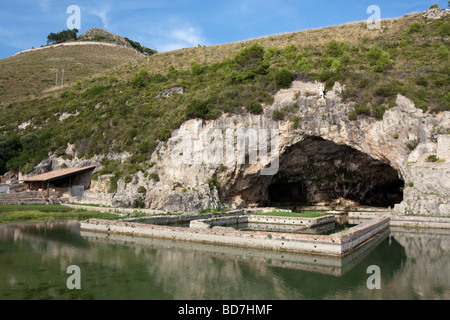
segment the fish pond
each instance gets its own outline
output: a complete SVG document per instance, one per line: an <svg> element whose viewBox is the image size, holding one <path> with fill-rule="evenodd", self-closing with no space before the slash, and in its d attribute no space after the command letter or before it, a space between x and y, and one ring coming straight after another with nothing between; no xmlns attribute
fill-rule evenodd
<svg viewBox="0 0 450 320"><path fill-rule="evenodd" d="M79 221L60 221L4 225L0 225L0 299L63 300L67 299L106 300L116 299L177 300L299 300L323 299L330 300L400 299L404 300L429 299L450 299L450 230L391 228L365 246L343 257L332 257L210 245L155 239L93 233L81 231ZM69 288L71 265L79 268L80 290ZM372 273L373 266L378 267L379 275ZM373 287L373 281L378 282L379 289Z"/></svg>

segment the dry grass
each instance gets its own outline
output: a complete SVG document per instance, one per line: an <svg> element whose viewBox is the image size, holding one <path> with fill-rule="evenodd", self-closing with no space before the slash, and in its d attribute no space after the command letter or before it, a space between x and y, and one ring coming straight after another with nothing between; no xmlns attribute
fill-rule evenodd
<svg viewBox="0 0 450 320"><path fill-rule="evenodd" d="M20 101L33 99L46 92L53 91L55 84L55 73L52 60L56 60L56 69L65 68L65 86L70 86L81 80L104 74L115 69L114 76L121 80L129 79L136 70L144 68L152 74L165 74L170 64L180 71L189 70L191 61L210 65L232 57L242 48L256 42L266 48L271 47L283 48L293 44L301 51L308 48L320 48L333 39L340 41L346 41L352 46L379 40L389 41L391 39L398 39L398 35L406 32L411 22L424 19L421 14L417 13L396 19L384 19L380 30L369 30L365 22L353 22L342 25L269 36L232 43L205 47L195 47L176 50L164 53L160 53L147 57L138 54L133 49L95 45L83 46L60 47L24 53L7 59L0 60L0 104L7 105L13 101ZM136 68L130 68L129 63L136 63ZM128 67L119 68L124 65Z"/></svg>
<svg viewBox="0 0 450 320"><path fill-rule="evenodd" d="M76 46L67 46L51 47L39 50L22 53L12 57L0 60L0 104L6 106L13 101L18 102L35 98L48 90L54 89L56 77L55 71L53 68L55 60L56 69L65 69L64 82L66 86L74 85L77 81L90 78L126 64L135 63L144 58L143 55L138 54L134 49L99 45L85 45ZM58 80L60 85L61 73L59 73Z"/></svg>
<svg viewBox="0 0 450 320"><path fill-rule="evenodd" d="M164 73L169 65L173 65L178 70L188 70L192 61L208 65L220 62L227 58L231 58L241 49L256 42L266 48L271 47L283 48L289 45L295 45L300 51L309 47L321 47L333 39L337 41L346 41L352 46L360 45L362 43L370 43L376 40L383 40L398 39L398 35L407 32L411 22L423 19L420 13L416 13L401 18L393 19L386 19L382 21L380 30L369 30L365 21L363 22L353 22L342 25L282 34L269 36L226 44L203 47L195 47L176 50L164 53L159 53L150 57L143 61L140 65L152 73Z"/></svg>

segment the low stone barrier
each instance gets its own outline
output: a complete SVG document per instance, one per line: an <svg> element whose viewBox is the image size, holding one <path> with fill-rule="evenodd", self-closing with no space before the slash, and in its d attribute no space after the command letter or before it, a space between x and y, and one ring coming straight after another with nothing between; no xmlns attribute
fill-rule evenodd
<svg viewBox="0 0 450 320"><path fill-rule="evenodd" d="M206 219L196 220L190 222L190 228L199 229L208 229L216 227L225 227L231 225L235 225L239 224L248 223L249 220L249 216L243 215L235 215L233 216L223 217Z"/></svg>
<svg viewBox="0 0 450 320"><path fill-rule="evenodd" d="M261 224L282 225L301 226L306 228L310 228L334 222L336 218L332 215L315 218L284 217L280 217L259 215L240 215L236 213L232 216L218 217L196 220L190 222L190 228L205 229L217 227L225 227L231 225L250 223Z"/></svg>
<svg viewBox="0 0 450 320"><path fill-rule="evenodd" d="M335 221L335 217L333 215L329 215L321 217L313 218L286 217L280 217L257 215L251 215L247 218L249 223L263 223L276 224L297 225L304 226L309 228L317 226L324 224L331 223Z"/></svg>
<svg viewBox="0 0 450 320"><path fill-rule="evenodd" d="M91 219L86 222L82 222L80 227L82 231L87 231L138 236L184 241L231 246L284 251L290 252L309 253L324 255L339 256L345 255L368 241L379 233L388 228L390 219L387 217L379 217L343 232L326 236L320 235L277 233L243 231L216 229L196 229L153 225L121 221L111 221L95 219Z"/></svg>
<svg viewBox="0 0 450 320"><path fill-rule="evenodd" d="M391 220L390 224L391 226L411 228L421 228L450 229L450 217L441 217L419 216L409 216L397 215L393 214L389 215ZM363 213L359 212L350 212L349 215L350 223L355 220L368 220L373 219L380 216L379 214L366 212Z"/></svg>
<svg viewBox="0 0 450 320"><path fill-rule="evenodd" d="M32 199L14 199L10 198L12 199L0 199L0 205L42 205L49 204L49 200L48 202L47 199L40 198Z"/></svg>

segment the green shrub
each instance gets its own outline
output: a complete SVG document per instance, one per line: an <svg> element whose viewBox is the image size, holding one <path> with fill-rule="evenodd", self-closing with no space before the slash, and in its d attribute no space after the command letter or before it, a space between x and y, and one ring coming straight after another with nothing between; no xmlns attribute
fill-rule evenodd
<svg viewBox="0 0 450 320"><path fill-rule="evenodd" d="M58 43L65 42L69 40L73 40L77 39L77 35L78 31L77 29L71 29L73 30L67 29L69 30L64 30L60 32L56 33L50 33L47 38L48 43L52 43L56 42Z"/></svg>
<svg viewBox="0 0 450 320"><path fill-rule="evenodd" d="M66 90L61 93L60 98L67 99L65 98L69 99L73 99L75 97L75 93L71 90Z"/></svg>
<svg viewBox="0 0 450 320"><path fill-rule="evenodd" d="M104 167L97 173L101 176L102 175L111 174L117 171L121 163L120 162L116 160L115 160L106 159L102 160L101 165Z"/></svg>
<svg viewBox="0 0 450 320"><path fill-rule="evenodd" d="M441 99L440 104L441 102L442 107L442 111L447 110L445 111L450 111L450 92L447 92Z"/></svg>
<svg viewBox="0 0 450 320"><path fill-rule="evenodd" d="M378 45L373 45L367 53L366 56L371 66L374 66L374 70L377 72L382 72L386 70L392 66L392 61L391 61L389 53L382 50Z"/></svg>
<svg viewBox="0 0 450 320"><path fill-rule="evenodd" d="M356 121L357 119L357 115L355 111L353 111L348 115L348 119L351 121Z"/></svg>
<svg viewBox="0 0 450 320"><path fill-rule="evenodd" d="M139 186L138 190L136 191L141 194L146 194L147 192L146 188L142 186Z"/></svg>
<svg viewBox="0 0 450 320"><path fill-rule="evenodd" d="M281 50L279 48L271 46L272 47L268 47L265 51L264 58L264 60L269 60L280 55L281 54Z"/></svg>
<svg viewBox="0 0 450 320"><path fill-rule="evenodd" d="M293 124L293 128L296 129L300 128L299 127L299 125L301 118L299 116L293 115L295 116L292 116L291 120Z"/></svg>
<svg viewBox="0 0 450 320"><path fill-rule="evenodd" d="M237 68L237 72L233 73L231 78L232 82L241 83L248 80L254 79L257 75L266 75L268 71L270 64L264 61L265 51L263 47L256 43L252 45L244 48L237 53L234 58L234 63ZM233 64L229 66L234 68Z"/></svg>
<svg viewBox="0 0 450 320"><path fill-rule="evenodd" d="M296 64L295 66L298 71L302 72L306 72L311 70L312 66L310 62L305 58L301 58Z"/></svg>
<svg viewBox="0 0 450 320"><path fill-rule="evenodd" d="M275 76L275 81L279 89L280 88L289 88L292 82L292 76L291 72L283 68L279 68L276 73Z"/></svg>
<svg viewBox="0 0 450 320"><path fill-rule="evenodd" d="M171 138L172 132L169 128L165 127L159 127L156 134L157 138L161 141L166 141Z"/></svg>
<svg viewBox="0 0 450 320"><path fill-rule="evenodd" d="M408 32L410 34L420 32L423 30L423 24L417 21L414 21L410 26Z"/></svg>
<svg viewBox="0 0 450 320"><path fill-rule="evenodd" d="M284 120L285 116L285 113L283 111L279 110L274 110L273 112L272 119L275 121L280 121Z"/></svg>
<svg viewBox="0 0 450 320"><path fill-rule="evenodd" d="M197 118L205 120L217 118L217 113L213 112L215 111L212 105L207 101L200 100L196 99L194 99L187 105L186 110L186 117L189 119L193 119Z"/></svg>
<svg viewBox="0 0 450 320"><path fill-rule="evenodd" d="M284 55L286 59L291 60L295 58L297 49L295 45L293 44L291 44L287 46L283 49L283 55Z"/></svg>
<svg viewBox="0 0 450 320"><path fill-rule="evenodd" d="M339 57L345 53L345 52L349 51L350 47L348 43L344 41L345 42L339 42L333 39L326 44L325 49L326 54L327 54L332 57Z"/></svg>
<svg viewBox="0 0 450 320"><path fill-rule="evenodd" d="M408 149L412 151L416 149L417 147L421 142L421 141L418 137L417 139L413 139L406 142L406 145Z"/></svg>
<svg viewBox="0 0 450 320"><path fill-rule="evenodd" d="M386 97L392 97L396 95L397 93L394 87L392 86L380 86L375 89L375 93L377 96Z"/></svg>
<svg viewBox="0 0 450 320"><path fill-rule="evenodd" d="M141 154L145 154L151 151L151 142L147 140L147 141L142 142L139 146L138 149Z"/></svg>
<svg viewBox="0 0 450 320"><path fill-rule="evenodd" d="M439 161L439 158L435 155L431 155L427 158L427 162L434 162L432 163Z"/></svg>
<svg viewBox="0 0 450 320"><path fill-rule="evenodd" d="M127 184L132 182L132 177L129 175L125 177L124 182Z"/></svg>
<svg viewBox="0 0 450 320"><path fill-rule="evenodd" d="M130 81L131 86L134 88L141 88L145 87L150 78L148 71L144 69L141 69L140 71L133 75L133 76Z"/></svg>
<svg viewBox="0 0 450 320"><path fill-rule="evenodd" d="M110 186L108 192L109 193L116 193L118 188L118 181L119 181L121 177L121 173L120 172L116 172L112 178L110 180Z"/></svg>
<svg viewBox="0 0 450 320"><path fill-rule="evenodd" d="M261 104L262 103L260 103L256 101L248 101L245 106L248 111L253 114L260 114L263 112L263 108Z"/></svg>
<svg viewBox="0 0 450 320"><path fill-rule="evenodd" d="M356 103L354 107L355 114L358 115L365 115L370 116L371 114L370 107L366 104L368 103Z"/></svg>
<svg viewBox="0 0 450 320"><path fill-rule="evenodd" d="M449 21L446 21L442 22L439 28L439 33L440 35L445 37L446 36L450 36L450 23Z"/></svg>
<svg viewBox="0 0 450 320"><path fill-rule="evenodd" d="M431 5L429 9L438 9L439 8L438 4L435 4Z"/></svg>
<svg viewBox="0 0 450 320"><path fill-rule="evenodd" d="M104 86L100 85L96 85L96 86L86 90L82 95L83 98L87 98L96 96L101 94L107 90L108 88Z"/></svg>
<svg viewBox="0 0 450 320"><path fill-rule="evenodd" d="M386 110L386 108L384 105L376 104L376 103L371 106L373 116L377 119L380 120L382 119Z"/></svg>
<svg viewBox="0 0 450 320"><path fill-rule="evenodd" d="M201 74L205 72L207 70L207 66L202 66L198 63L196 61L192 61L190 65L191 67L191 74L196 76Z"/></svg>
<svg viewBox="0 0 450 320"><path fill-rule="evenodd" d="M214 175L206 181L212 191L214 188L217 189L219 191L221 186L220 185L219 183L216 175Z"/></svg>
<svg viewBox="0 0 450 320"><path fill-rule="evenodd" d="M418 76L420 77L417 77L415 82L416 84L421 86L426 87L428 86L428 82L427 78L423 76Z"/></svg>
<svg viewBox="0 0 450 320"><path fill-rule="evenodd" d="M438 59L445 61L447 61L448 58L450 54L449 50L446 46L442 45L438 47L437 54Z"/></svg>
<svg viewBox="0 0 450 320"><path fill-rule="evenodd" d="M237 53L234 58L235 61L240 67L246 69L244 68L254 67L260 64L261 64L264 59L265 50L264 49L260 44L256 43L252 45L245 48L244 48Z"/></svg>
<svg viewBox="0 0 450 320"><path fill-rule="evenodd" d="M153 83L159 84L160 83L164 83L168 81L166 77L160 74L157 74L155 75L149 80Z"/></svg>
<svg viewBox="0 0 450 320"><path fill-rule="evenodd" d="M150 173L149 176L149 178L155 182L159 182L160 180L159 176L158 174L153 172L154 173Z"/></svg>
<svg viewBox="0 0 450 320"><path fill-rule="evenodd" d="M427 77L438 87L442 87L447 85L450 81L450 75L444 73L438 72L433 72Z"/></svg>

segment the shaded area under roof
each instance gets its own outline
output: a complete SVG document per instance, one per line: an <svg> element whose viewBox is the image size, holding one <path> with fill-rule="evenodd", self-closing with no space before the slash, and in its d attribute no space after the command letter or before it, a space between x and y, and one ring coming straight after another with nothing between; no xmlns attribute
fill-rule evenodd
<svg viewBox="0 0 450 320"><path fill-rule="evenodd" d="M89 167L77 168L71 168L53 171L39 175L34 176L23 179L23 182L50 182L68 177L76 174L83 173L96 168L96 166L87 166Z"/></svg>

